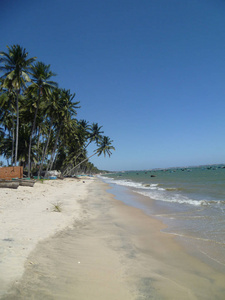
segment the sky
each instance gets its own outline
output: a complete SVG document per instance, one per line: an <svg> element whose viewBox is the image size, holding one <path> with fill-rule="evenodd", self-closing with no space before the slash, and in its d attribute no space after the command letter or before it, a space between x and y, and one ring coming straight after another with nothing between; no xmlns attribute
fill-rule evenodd
<svg viewBox="0 0 225 300"><path fill-rule="evenodd" d="M134 170L225 163L225 5L225 0L62 0L0 0L0 51L7 51L6 45L19 44L29 52L29 57L37 56L38 60L51 65L51 70L58 74L54 78L61 88L70 89L71 93L76 93L75 101L80 101L81 108L77 112L77 118L101 125L105 135L111 138L116 149L110 158L94 156L91 160L100 170ZM90 156L95 148L91 146L88 150Z"/></svg>

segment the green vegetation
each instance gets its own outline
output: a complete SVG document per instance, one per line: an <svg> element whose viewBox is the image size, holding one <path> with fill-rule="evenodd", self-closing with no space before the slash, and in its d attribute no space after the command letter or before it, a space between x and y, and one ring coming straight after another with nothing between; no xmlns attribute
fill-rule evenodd
<svg viewBox="0 0 225 300"><path fill-rule="evenodd" d="M0 78L0 154L7 163L8 166L20 165L27 169L28 177L32 175L43 176L45 172L54 169L60 170L65 175L71 175L79 172L88 173L98 173L98 169L87 160L94 155L112 155L111 150L115 150L109 137L103 135L102 127L95 123L91 125L85 120L77 120L77 111L80 107L80 102L74 102L75 94L71 94L70 90L59 88L58 83L51 79L57 75L51 71L50 66L36 60L36 57L28 58L28 51L19 45L14 45L7 48L7 52L0 52L0 71L2 75ZM92 143L96 143L96 149L92 155L87 158L87 148Z"/></svg>
<svg viewBox="0 0 225 300"><path fill-rule="evenodd" d="M56 212L62 212L62 204L60 203L55 203L57 204L52 204L53 206L53 211Z"/></svg>

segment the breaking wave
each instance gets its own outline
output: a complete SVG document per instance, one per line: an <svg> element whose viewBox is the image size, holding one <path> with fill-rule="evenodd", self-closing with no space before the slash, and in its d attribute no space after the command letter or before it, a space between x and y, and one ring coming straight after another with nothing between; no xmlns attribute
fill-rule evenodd
<svg viewBox="0 0 225 300"><path fill-rule="evenodd" d="M98 176L103 179L106 183L119 185L124 186L130 188L135 192L144 196L150 197L150 198L154 200L168 202L173 203L186 204L196 206L224 205L225 201L219 201L213 200L209 201L204 199L200 200L192 199L182 194L183 189L174 187L168 188L163 188L161 184L156 183L152 184L147 184L139 182L135 182L129 179L115 179L107 177L102 176Z"/></svg>

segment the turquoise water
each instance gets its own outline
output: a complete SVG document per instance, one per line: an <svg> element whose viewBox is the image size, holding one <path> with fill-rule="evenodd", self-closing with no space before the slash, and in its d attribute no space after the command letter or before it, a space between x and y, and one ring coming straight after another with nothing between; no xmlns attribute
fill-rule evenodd
<svg viewBox="0 0 225 300"><path fill-rule="evenodd" d="M162 220L167 226L165 233L172 234L190 249L189 250L202 259L225 271L225 165L211 166L158 170L122 172L109 174L102 177L103 180L108 183L115 189L115 194L118 188L125 193L130 191L138 196L136 198L130 197L130 200L124 197L126 204L138 207L146 213ZM146 197L139 197L141 195Z"/></svg>

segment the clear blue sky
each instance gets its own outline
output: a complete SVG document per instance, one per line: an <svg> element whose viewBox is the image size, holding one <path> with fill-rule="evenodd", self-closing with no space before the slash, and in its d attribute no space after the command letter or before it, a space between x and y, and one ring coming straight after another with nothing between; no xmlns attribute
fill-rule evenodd
<svg viewBox="0 0 225 300"><path fill-rule="evenodd" d="M6 45L20 44L33 56L37 56L39 60L51 65L52 71L58 74L55 78L60 87L68 89L76 93L76 101L81 101L81 108L78 112L78 119L83 119L103 125L104 133L113 140L116 150L110 158L96 157L91 160L99 169L120 170L138 169L220 163L225 163L225 0L220 0L62 0L0 0L0 51L6 51ZM88 151L91 155L92 148Z"/></svg>

